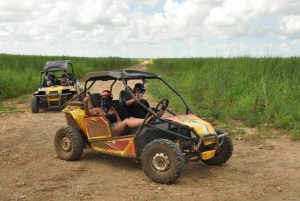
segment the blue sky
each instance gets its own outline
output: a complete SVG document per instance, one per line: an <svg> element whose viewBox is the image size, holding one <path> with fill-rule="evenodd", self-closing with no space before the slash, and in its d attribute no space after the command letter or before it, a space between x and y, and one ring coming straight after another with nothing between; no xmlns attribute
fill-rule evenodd
<svg viewBox="0 0 300 201"><path fill-rule="evenodd" d="M0 0L0 53L28 55L60 55L94 57L104 57L111 56L141 58L178 57L232 57L241 56L264 57L276 56L283 57L300 56L300 0L294 0L169 0L74 0L70 1L52 0L28 0L24 1L12 0Z"/></svg>

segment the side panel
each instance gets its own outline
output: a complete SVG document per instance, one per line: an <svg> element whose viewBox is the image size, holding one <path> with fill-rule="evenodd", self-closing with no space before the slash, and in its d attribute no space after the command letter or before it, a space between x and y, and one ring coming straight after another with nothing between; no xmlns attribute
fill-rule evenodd
<svg viewBox="0 0 300 201"><path fill-rule="evenodd" d="M87 130L87 135L89 140L95 140L100 139L113 137L112 136L110 125L108 121L102 116L97 116L95 117L90 117L84 118L84 120Z"/></svg>

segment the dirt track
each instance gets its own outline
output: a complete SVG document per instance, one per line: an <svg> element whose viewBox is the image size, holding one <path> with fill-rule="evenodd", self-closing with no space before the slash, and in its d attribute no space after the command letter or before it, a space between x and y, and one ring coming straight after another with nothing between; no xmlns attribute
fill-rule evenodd
<svg viewBox="0 0 300 201"><path fill-rule="evenodd" d="M14 113L0 114L1 131L0 136L0 201L21 200L34 200L38 201L45 200L66 201L87 200L100 201L127 200L170 200L174 201L191 200L294 200L300 201L300 172L299 142L291 142L283 138L276 140L255 141L233 140L234 146L233 156L222 166L208 166L201 162L186 164L183 174L174 185L162 185L150 182L146 175L142 172L141 166L128 159L101 154L91 150L85 150L80 160L73 162L67 162L57 158L53 145L54 135L58 129L66 124L64 114L59 110L42 110L37 114L31 114L30 99L20 103L15 100L6 101L6 105L16 105L21 112ZM140 65L132 68L141 69L146 67Z"/></svg>

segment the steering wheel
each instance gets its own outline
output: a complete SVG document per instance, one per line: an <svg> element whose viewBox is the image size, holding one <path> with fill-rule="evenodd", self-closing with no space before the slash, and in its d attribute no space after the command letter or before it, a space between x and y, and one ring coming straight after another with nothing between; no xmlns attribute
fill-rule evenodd
<svg viewBox="0 0 300 201"><path fill-rule="evenodd" d="M169 104L169 100L165 98L160 101L158 103L155 109L155 111L161 111L159 110L165 111L167 108ZM161 107L159 106L161 105ZM159 108L160 107L160 110Z"/></svg>

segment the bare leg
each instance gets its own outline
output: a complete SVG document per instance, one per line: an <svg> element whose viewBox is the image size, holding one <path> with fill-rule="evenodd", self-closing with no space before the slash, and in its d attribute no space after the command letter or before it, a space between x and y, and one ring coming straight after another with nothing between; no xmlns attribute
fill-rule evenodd
<svg viewBox="0 0 300 201"><path fill-rule="evenodd" d="M129 119L124 119L123 121L119 122L118 121L115 125L112 129L112 130L114 134L114 135L118 136L122 134L128 126L130 128L135 128L141 125L144 120L145 119L142 119L130 117Z"/></svg>
<svg viewBox="0 0 300 201"><path fill-rule="evenodd" d="M129 118L124 120L124 121L126 120L126 122L127 126L131 128L135 128L139 126L143 123L144 119L137 118L131 117Z"/></svg>

